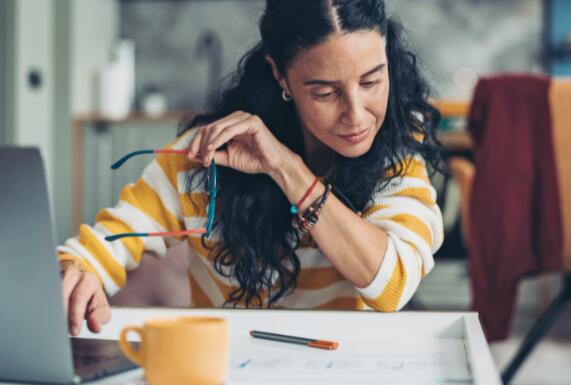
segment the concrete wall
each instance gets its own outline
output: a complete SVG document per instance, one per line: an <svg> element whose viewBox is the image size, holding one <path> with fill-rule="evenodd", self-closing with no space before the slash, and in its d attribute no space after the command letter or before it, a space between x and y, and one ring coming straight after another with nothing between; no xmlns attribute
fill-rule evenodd
<svg viewBox="0 0 571 385"><path fill-rule="evenodd" d="M178 1L129 1L121 4L121 35L134 40L136 45L136 73L137 89L139 96L147 86L156 86L166 94L171 109L192 108L204 108L210 87L216 87L216 80L233 69L238 59L252 43L258 39L257 20L265 3L260 0L240 1L236 0L202 1ZM477 76L500 71L541 71L542 8L540 0L428 0L387 0L387 9L402 20L417 51L421 55L431 82L440 97L450 99L469 99ZM222 74L212 74L212 62L200 49L205 35L210 31L219 42L222 52Z"/></svg>
<svg viewBox="0 0 571 385"><path fill-rule="evenodd" d="M167 97L169 108L173 110L190 108L201 109L206 106L210 90L216 89L221 77L233 70L239 57L258 39L257 20L264 6L264 1L258 0L241 1L233 0L211 1L155 2L149 1L121 3L121 36L135 41L136 71L136 89L139 96L149 87L155 87L161 90Z"/></svg>
<svg viewBox="0 0 571 385"><path fill-rule="evenodd" d="M399 17L409 32L410 37L426 67L434 88L440 97L448 99L469 99L478 76L507 71L541 72L542 38L542 0L429 0L388 0L388 7L391 12Z"/></svg>

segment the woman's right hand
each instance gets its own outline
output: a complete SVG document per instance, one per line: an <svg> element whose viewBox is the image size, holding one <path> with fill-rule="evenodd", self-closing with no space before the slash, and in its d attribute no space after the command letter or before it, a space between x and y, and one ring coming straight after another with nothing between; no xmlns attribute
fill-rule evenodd
<svg viewBox="0 0 571 385"><path fill-rule="evenodd" d="M74 336L78 335L81 329L84 319L87 320L87 324L90 331L96 333L100 332L102 325L110 321L111 311L106 295L98 278L94 273L87 271L83 271L72 265L64 265L61 266L62 272L61 278L63 299L66 316L68 320L70 334Z"/></svg>

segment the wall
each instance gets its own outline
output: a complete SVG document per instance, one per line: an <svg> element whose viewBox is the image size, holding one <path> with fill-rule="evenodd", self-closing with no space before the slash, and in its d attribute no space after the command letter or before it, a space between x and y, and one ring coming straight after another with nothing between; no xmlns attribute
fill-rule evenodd
<svg viewBox="0 0 571 385"><path fill-rule="evenodd" d="M541 38L542 13L541 0L507 0L499 2L494 0L387 0L387 7L390 13L398 16L409 31L410 39L420 54L433 85L440 97L450 99L469 99L477 76L500 71L541 71ZM212 59L216 47L210 47L211 61L200 49L203 34L211 30L220 43L222 54L222 75L233 70L239 57L258 39L257 21L265 2L257 0L245 1L196 1L128 1L121 4L121 36L133 39L136 45L136 69L137 89L139 96L147 86L157 86L167 95L171 109L202 108L206 105L210 86L215 88L221 75L212 74Z"/></svg>
<svg viewBox="0 0 571 385"><path fill-rule="evenodd" d="M56 0L54 4L54 15L53 32L54 36L53 49L53 66L54 98L52 102L53 114L53 125L54 129L53 136L54 149L53 160L53 174L55 182L53 186L54 199L52 207L54 212L56 240L59 244L74 231L71 227L71 205L73 192L71 180L72 164L72 147L70 98L70 68L71 64L70 51L72 37L71 33L71 14L72 4L77 0Z"/></svg>
<svg viewBox="0 0 571 385"><path fill-rule="evenodd" d="M43 153L48 179L49 191L53 194L53 115L52 102L54 98L53 69L53 0L19 0L14 3L15 42L14 47L14 72L15 86L13 94L14 127L13 144L25 146L38 146ZM40 84L35 88L30 82L30 77L33 72L37 73L40 78Z"/></svg>
<svg viewBox="0 0 571 385"><path fill-rule="evenodd" d="M13 122L14 116L13 93L15 89L14 78L14 69L15 63L12 59L14 56L14 40L15 28L14 21L15 5L13 0L7 0L5 1L0 1L0 145L12 143L14 131Z"/></svg>
<svg viewBox="0 0 571 385"><path fill-rule="evenodd" d="M222 76L233 70L239 57L258 39L257 20L263 8L264 1L253 0L249 1L222 0L218 1L164 1L158 2L144 1L126 2L121 4L121 36L134 40L136 56L136 88L138 96L148 87L157 87L166 94L171 110L190 108L201 109L207 105L209 90L215 89Z"/></svg>
<svg viewBox="0 0 571 385"><path fill-rule="evenodd" d="M469 99L478 76L507 71L518 71L541 72L542 40L542 0L452 0L388 0L388 7L391 12L398 15L409 32L412 42L423 60L433 85L439 96L448 99Z"/></svg>
<svg viewBox="0 0 571 385"><path fill-rule="evenodd" d="M71 88L71 110L73 116L83 115L91 113L96 109L95 97L97 92L95 85L98 72L110 59L112 48L118 37L119 19L119 2L115 0L76 0L72 2L71 27Z"/></svg>

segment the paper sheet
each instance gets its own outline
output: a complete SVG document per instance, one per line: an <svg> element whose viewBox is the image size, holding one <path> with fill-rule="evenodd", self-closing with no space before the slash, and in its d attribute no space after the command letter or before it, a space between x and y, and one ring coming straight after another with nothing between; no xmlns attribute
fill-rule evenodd
<svg viewBox="0 0 571 385"><path fill-rule="evenodd" d="M283 383L310 384L411 384L473 384L463 340L455 339L431 339L419 341L345 341L337 351L327 351L269 341L256 342L256 349L237 349L241 354L232 356L229 376L229 384L270 384L274 385Z"/></svg>

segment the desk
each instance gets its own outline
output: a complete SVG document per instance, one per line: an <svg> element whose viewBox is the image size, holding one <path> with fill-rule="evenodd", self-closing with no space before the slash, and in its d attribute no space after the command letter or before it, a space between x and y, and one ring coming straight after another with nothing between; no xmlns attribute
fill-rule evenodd
<svg viewBox="0 0 571 385"><path fill-rule="evenodd" d="M227 385L293 384L414 384L456 384L501 385L499 376L475 313L400 312L387 314L369 311L334 311L199 309L113 308L112 320L97 337L117 340L121 327L130 324L142 324L145 319L156 317L172 317L184 315L203 315L227 318L230 326L232 362ZM337 351L325 351L289 344L253 339L247 335L250 329L256 329L294 335L336 340L341 344ZM102 380L95 385L145 385L141 369L118 376ZM253 356L260 361L266 359L265 364L272 365L281 360L277 368L256 368L249 371L237 370L236 362ZM470 378L454 380L445 376L456 376L447 366L462 366L462 361ZM414 373L406 370L409 361L415 361ZM89 338L95 336L83 328L81 336ZM368 373L383 375L373 378L359 365L368 367ZM388 366L379 371L379 361ZM319 366L328 362L327 368ZM330 361L335 363L331 369Z"/></svg>

